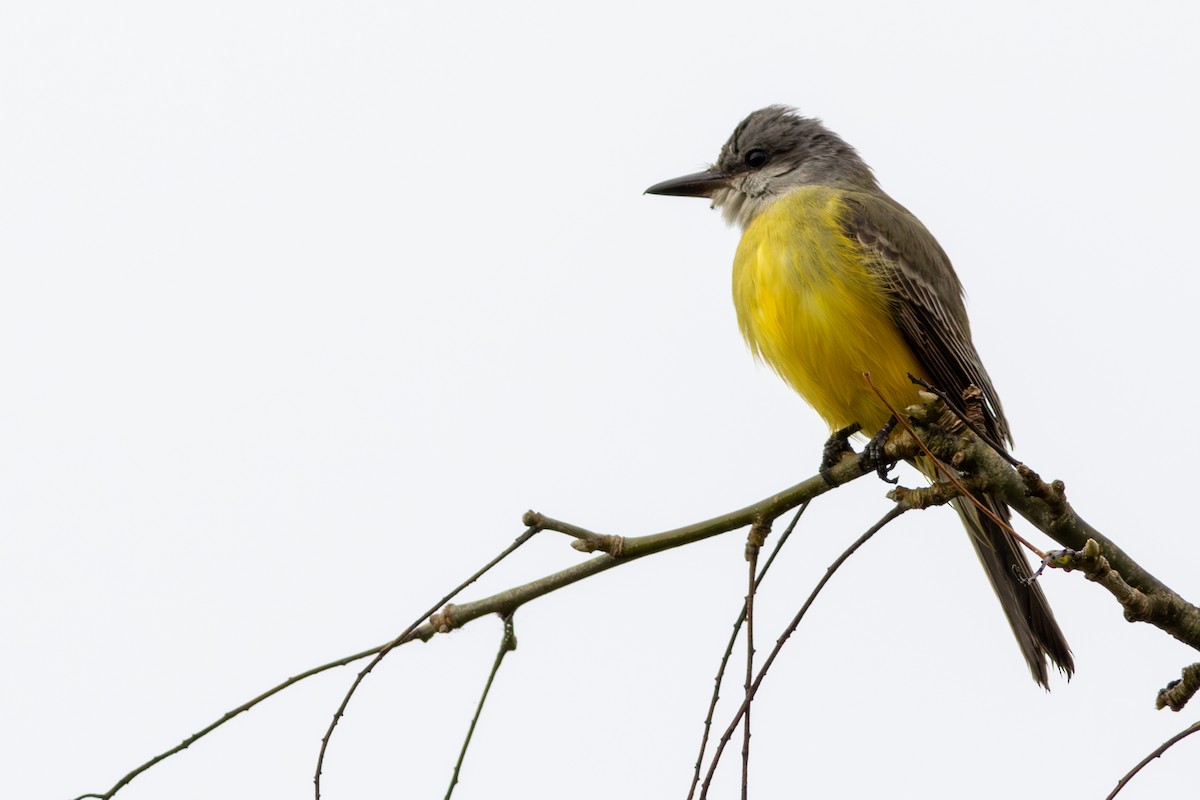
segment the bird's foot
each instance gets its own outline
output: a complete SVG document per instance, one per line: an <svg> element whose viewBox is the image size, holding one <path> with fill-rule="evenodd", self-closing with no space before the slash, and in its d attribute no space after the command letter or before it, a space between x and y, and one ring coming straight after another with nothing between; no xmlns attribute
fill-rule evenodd
<svg viewBox="0 0 1200 800"><path fill-rule="evenodd" d="M882 481L894 484L898 483L898 478L889 477L888 472L897 465L895 460L886 460L885 447L888 439L897 424L897 419L893 416L872 438L864 448L859 458L859 466L864 473L873 469Z"/></svg>
<svg viewBox="0 0 1200 800"><path fill-rule="evenodd" d="M845 454L854 452L849 443L849 437L861 430L861 424L855 423L833 433L824 445L821 464L819 472L828 485L834 485L830 472L840 461Z"/></svg>

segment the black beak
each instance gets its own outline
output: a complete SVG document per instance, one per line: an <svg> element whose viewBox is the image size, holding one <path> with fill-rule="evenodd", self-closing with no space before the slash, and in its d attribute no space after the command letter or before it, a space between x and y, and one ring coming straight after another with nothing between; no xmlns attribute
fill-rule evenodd
<svg viewBox="0 0 1200 800"><path fill-rule="evenodd" d="M645 190L646 194L711 198L716 191L729 187L729 177L721 173L713 170L709 170L664 181L654 185Z"/></svg>

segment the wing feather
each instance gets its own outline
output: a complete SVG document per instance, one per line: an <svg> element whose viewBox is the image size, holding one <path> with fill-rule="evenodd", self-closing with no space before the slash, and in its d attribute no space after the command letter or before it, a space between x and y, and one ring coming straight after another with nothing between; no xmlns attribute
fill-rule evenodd
<svg viewBox="0 0 1200 800"><path fill-rule="evenodd" d="M854 193L847 197L848 216L844 221L847 231L871 257L873 267L878 269L892 295L892 310L897 324L910 347L930 374L923 376L950 397L956 399L973 383L982 390L986 399L986 423L990 437L1011 443L1011 436L998 395L973 344L964 304L962 287L946 255L934 238L916 217L886 195Z"/></svg>

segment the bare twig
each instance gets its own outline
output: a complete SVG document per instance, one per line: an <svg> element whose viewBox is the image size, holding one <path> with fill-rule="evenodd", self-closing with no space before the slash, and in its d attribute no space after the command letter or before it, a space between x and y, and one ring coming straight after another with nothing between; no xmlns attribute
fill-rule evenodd
<svg viewBox="0 0 1200 800"><path fill-rule="evenodd" d="M760 520L752 526L747 540L746 553L748 565L748 586L745 600L746 616L746 660L744 684L744 695L747 706L743 728L742 768L741 777L741 800L748 800L749 763L751 732L751 721L750 690L753 677L754 653L754 601L757 583L757 565L758 555L770 529L770 523Z"/></svg>
<svg viewBox="0 0 1200 800"><path fill-rule="evenodd" d="M725 747L732 737L771 666L781 651L787 640L795 631L817 596L840 566L856 551L886 525L906 511L905 507L896 504L884 516L853 543L830 565L801 608L781 635L760 669L744 701L720 739L701 787L700 800L705 800L715 771Z"/></svg>
<svg viewBox="0 0 1200 800"><path fill-rule="evenodd" d="M1138 772L1152 761L1162 756L1168 749L1181 740L1200 730L1200 722L1196 722L1164 743L1140 762L1121 779L1111 793L1105 799L1112 800L1130 781Z"/></svg>
<svg viewBox="0 0 1200 800"><path fill-rule="evenodd" d="M415 621L398 636L381 648L372 660L358 673L337 709L325 734L322 738L317 760L314 778L314 791L316 800L320 800L320 782L324 760L333 732L358 687L375 666L394 648L410 640L414 633L424 620L432 617L442 608L441 616L447 616L450 609L447 605L451 600L539 532L536 527L529 527L511 544L497 556L454 589Z"/></svg>
<svg viewBox="0 0 1200 800"><path fill-rule="evenodd" d="M692 800L700 781L702 766L723 681L724 674L742 626L746 619L748 609L745 600L732 627L732 633L722 656L714 682L714 687L704 724L699 751L694 767L694 773L686 800ZM770 568L810 503L806 501L797 510L791 521L779 539L758 575L755 585L756 590L760 588Z"/></svg>
<svg viewBox="0 0 1200 800"><path fill-rule="evenodd" d="M368 671L392 649L407 640L414 630L435 612L536 533L536 529L531 528L525 532L498 556L487 565L441 600L392 641L364 651L323 664L291 677L225 714L219 719L188 737L179 744L155 756L128 773L104 793L89 793L78 796L75 800L86 800L91 797L100 800L108 800L138 776L162 761L188 748L197 741L236 717L285 689L307 678L336 667L343 666L373 655L374 659L355 681L355 688ZM328 736L332 731L332 725L322 741L321 755L323 759ZM336 720L344 711L353 688L340 706ZM319 792L320 759L318 765L317 787Z"/></svg>
<svg viewBox="0 0 1200 800"><path fill-rule="evenodd" d="M838 486L860 478L862 474L852 459L846 459L829 471L828 478L815 476L747 507L716 518L670 531L629 540L632 544L621 556L604 555L476 602L458 606L442 607L483 573L478 573L430 609L415 623L389 642L311 669L285 681L227 713L213 723L131 771L104 793L89 793L78 796L76 800L91 798L108 800L135 778L160 762L182 751L232 719L286 688L312 675L371 656L376 657L351 688L351 692L381 658L397 646L416 640L426 641L437 633L449 631L490 613L507 614L526 602L623 563L744 527L760 517L777 515L804 503ZM315 783L319 790L319 772L330 733L345 708L344 703L323 739ZM891 457L905 457L905 451L896 448ZM541 527L532 526L519 541ZM538 517L543 525L546 518Z"/></svg>
<svg viewBox="0 0 1200 800"><path fill-rule="evenodd" d="M531 510L525 513L523 522L531 527L563 533L576 539L571 545L574 549L587 553L600 551L619 558L623 553L624 537L595 533L573 524L557 520Z"/></svg>
<svg viewBox="0 0 1200 800"><path fill-rule="evenodd" d="M92 793L81 795L74 800L96 798L100 800L108 800L127 784L135 778L158 763L188 748L195 742L236 717L283 690L307 678L333 668L345 665L377 653L384 648L385 644L315 667L291 677L225 714L221 718L183 740L180 744L154 757L123 776L116 784L103 794Z"/></svg>
<svg viewBox="0 0 1200 800"><path fill-rule="evenodd" d="M514 629L513 614L504 616L503 623L503 633L498 651L470 724L459 755L455 765L450 783L445 796L445 800L449 800L458 781L463 762L489 692L503 660L507 653L515 650L517 645Z"/></svg>

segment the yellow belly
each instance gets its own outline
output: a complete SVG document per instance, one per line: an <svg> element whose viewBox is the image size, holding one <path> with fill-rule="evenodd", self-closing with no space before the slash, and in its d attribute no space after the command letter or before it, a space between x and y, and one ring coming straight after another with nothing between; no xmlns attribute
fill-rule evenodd
<svg viewBox="0 0 1200 800"><path fill-rule="evenodd" d="M807 187L783 197L758 216L744 231L734 262L733 293L740 328L750 347L802 396L834 430L858 421L869 436L885 424L891 415L862 377L866 371L891 405L898 410L917 401L917 388L907 379L907 373L925 377L919 363L892 319L887 291L871 269L857 241L845 235L839 222L842 206L838 190L825 187Z"/></svg>

